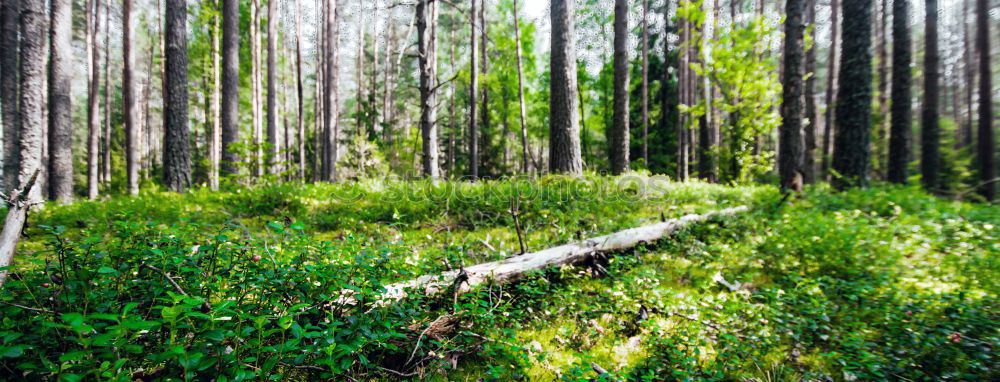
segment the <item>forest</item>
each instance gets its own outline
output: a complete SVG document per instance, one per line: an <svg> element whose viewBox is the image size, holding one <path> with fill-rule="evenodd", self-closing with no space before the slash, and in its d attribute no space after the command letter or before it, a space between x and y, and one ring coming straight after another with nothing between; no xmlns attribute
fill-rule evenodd
<svg viewBox="0 0 1000 382"><path fill-rule="evenodd" d="M0 257L0 380L103 381L396 381L1000 381L1000 205L997 201L999 86L1000 0L0 0Z"/></svg>

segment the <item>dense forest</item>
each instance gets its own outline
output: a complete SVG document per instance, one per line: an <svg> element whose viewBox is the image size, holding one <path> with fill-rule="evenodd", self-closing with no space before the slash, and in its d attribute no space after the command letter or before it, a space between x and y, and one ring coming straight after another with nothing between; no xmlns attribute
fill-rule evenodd
<svg viewBox="0 0 1000 382"><path fill-rule="evenodd" d="M6 217L0 239L0 380L570 380L911 381L1000 379L1000 208L997 204L999 87L1000 1L981 0L0 0L0 210Z"/></svg>

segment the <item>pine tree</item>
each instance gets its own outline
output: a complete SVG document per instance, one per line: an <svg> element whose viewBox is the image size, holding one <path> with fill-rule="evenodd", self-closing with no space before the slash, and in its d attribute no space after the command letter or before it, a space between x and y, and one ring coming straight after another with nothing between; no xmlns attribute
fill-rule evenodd
<svg viewBox="0 0 1000 382"><path fill-rule="evenodd" d="M608 141L612 175L618 175L623 173L629 169L629 73L628 40L629 31L628 24L629 9L627 0L616 0L614 8L614 56L613 60L614 76L613 123Z"/></svg>
<svg viewBox="0 0 1000 382"><path fill-rule="evenodd" d="M910 66L912 61L911 40L908 22L909 0L895 0L893 4L893 32L891 102L891 126L888 161L888 174L887 178L891 183L906 184L908 176L907 171L910 158L910 139L912 127L911 95L912 79L912 72Z"/></svg>
<svg viewBox="0 0 1000 382"><path fill-rule="evenodd" d="M164 180L167 187L174 192L185 192L192 184L188 118L188 93L187 88L188 68L186 22L187 9L185 0L166 0L165 19L165 49L164 108L164 150L163 154Z"/></svg>
<svg viewBox="0 0 1000 382"><path fill-rule="evenodd" d="M577 112L577 78L574 15L575 17L575 0L552 0L551 5L551 46L550 65L551 69L550 98L550 144L549 151L550 171L556 173L581 174L583 170L582 155L580 144L579 119Z"/></svg>
<svg viewBox="0 0 1000 382"><path fill-rule="evenodd" d="M843 13L851 17L844 17L841 24L843 49L841 53L838 80L838 91L835 109L836 130L832 168L835 173L833 183L839 189L854 186L867 186L870 155L871 106L872 94L872 65L871 38L872 0L843 0Z"/></svg>

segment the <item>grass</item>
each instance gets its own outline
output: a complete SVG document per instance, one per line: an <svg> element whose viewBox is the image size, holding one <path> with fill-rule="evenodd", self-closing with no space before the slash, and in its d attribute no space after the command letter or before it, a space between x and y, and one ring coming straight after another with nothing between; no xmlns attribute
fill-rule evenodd
<svg viewBox="0 0 1000 382"><path fill-rule="evenodd" d="M275 185L224 192L195 191L184 195L148 192L139 196L48 207L33 214L17 266L30 286L57 272L53 264L71 262L122 277L88 282L151 288L152 293L134 295L149 312L140 317L171 337L139 343L155 358L108 356L126 363L68 357L74 348L95 346L84 337L54 341L26 340L42 324L73 332L75 316L28 320L29 313L9 305L0 309L7 318L0 328L0 375L28 370L34 377L133 375L139 370L177 370L160 377L191 377L203 374L241 377L397 379L397 373L438 380L739 380L857 379L986 380L1000 377L994 349L1000 345L997 277L1000 273L1000 207L942 200L907 187L880 187L839 193L819 185L784 203L775 189L766 186L728 187L631 175L621 178L510 180L473 183L387 182L363 181L355 184ZM698 225L656 245L598 260L602 267L567 267L539 272L515 285L486 287L465 295L409 301L389 308L358 306L328 317L333 327L307 318L331 314L316 304L346 287L376 297L380 284L515 255L519 247L510 206L517 199L528 250L535 250L668 218L738 205L751 205L751 214ZM130 280L124 272L136 268L82 256L85 249L101 256L140 256L176 273L185 287L219 291L180 299L162 279ZM183 258L213 259L203 251L187 256L194 244L216 252L220 262L229 260L244 276L206 272ZM70 312L74 284L67 282L64 305L40 302L16 287L0 301ZM424 328L444 315L458 317L459 324L446 334L424 338ZM234 324L200 324L195 313L206 300L212 306L208 316L235 315ZM79 282L94 306L123 297L91 291ZM84 308L84 323L106 332L85 313L100 310L118 312L112 302L109 308ZM314 305L286 318L293 303L290 299ZM328 338L339 345L333 353L311 338ZM254 254L263 254L261 264L241 263ZM231 354L220 352L227 344L244 343ZM309 324L327 328L310 338ZM120 340L135 345L137 338L126 335ZM170 338L187 338L179 349ZM593 364L608 371L600 376Z"/></svg>

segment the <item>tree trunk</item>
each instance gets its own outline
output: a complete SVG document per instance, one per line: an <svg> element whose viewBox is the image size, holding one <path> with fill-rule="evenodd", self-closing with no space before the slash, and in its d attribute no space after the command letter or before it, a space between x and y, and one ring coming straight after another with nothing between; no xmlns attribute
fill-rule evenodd
<svg viewBox="0 0 1000 382"><path fill-rule="evenodd" d="M579 264L593 259L595 255L618 252L634 248L642 243L653 243L691 225L713 219L737 215L748 211L748 207L742 206L716 211L701 215L687 215L680 218L621 231L606 235L516 256L497 261L473 265L460 270L451 271L440 274L422 276L412 280L386 286L387 291L380 300L386 302L407 297L407 289L419 288L427 297L439 294L456 284L457 278L463 275L467 277L466 281L459 284L457 292L464 293L472 290L477 286L490 282L505 284L517 281L530 272L558 266ZM354 301L349 295L341 298L341 303L350 303Z"/></svg>
<svg viewBox="0 0 1000 382"><path fill-rule="evenodd" d="M267 16L267 70L266 74L267 88L266 108L267 130L268 156L267 154L268 173L275 174L278 172L277 166L279 149L276 104L277 89L276 82L276 49L277 35L276 22L278 17L277 12L277 0L267 0L267 7L268 11Z"/></svg>
<svg viewBox="0 0 1000 382"><path fill-rule="evenodd" d="M671 122L676 122L676 120L670 121L671 111L677 109L671 105L671 97L676 94L676 87L674 88L675 92L668 92L673 76L676 71L674 67L675 62L671 56L671 46L669 36L674 30L674 26L671 25L670 8L669 10L670 1L665 1L663 11L663 18L664 26L662 39L663 43L664 61L666 69L663 73L660 86L661 90L662 103L661 108L661 125L665 127L670 126ZM679 131L679 126L674 123L675 128Z"/></svg>
<svg viewBox="0 0 1000 382"><path fill-rule="evenodd" d="M100 30L100 19L98 15L99 1L95 0L88 0L86 9L87 27L87 54L89 66L88 70L87 121L87 190L88 200L97 198L99 191L99 167L100 122L99 107L100 69L100 52L97 35Z"/></svg>
<svg viewBox="0 0 1000 382"><path fill-rule="evenodd" d="M842 22L843 38L843 48L838 76L839 88L836 106L836 134L832 169L838 173L834 181L835 188L842 189L853 186L867 186L870 150L870 137L871 125L870 117L872 93L871 36L872 0L843 0L843 13L852 17L845 17Z"/></svg>
<svg viewBox="0 0 1000 382"><path fill-rule="evenodd" d="M49 163L49 199L68 204L73 198L73 171L72 140L73 136L71 87L72 79L73 52L71 44L72 36L72 3L68 0L51 0L50 5L51 28L50 43L50 59L48 84L49 90L48 98L49 108L48 114L49 130L48 135Z"/></svg>
<svg viewBox="0 0 1000 382"><path fill-rule="evenodd" d="M240 159L235 146L239 141L239 101L238 97L240 64L239 51L239 29L240 7L239 0L222 0L223 6L222 15L223 19L222 42L223 46L222 57L222 72L221 131L222 155L221 172L223 176L235 175L239 173L238 163Z"/></svg>
<svg viewBox="0 0 1000 382"><path fill-rule="evenodd" d="M123 75L123 101L126 142L127 190L130 195L137 195L139 190L139 131L136 98L134 38L132 15L133 0L123 0L123 46L124 64Z"/></svg>
<svg viewBox="0 0 1000 382"><path fill-rule="evenodd" d="M830 45L827 63L827 82L825 98L825 105L826 109L825 113L823 147L822 146L821 161L822 173L824 178L830 179L830 170L831 147L835 132L835 113L837 96L838 72L838 60L840 53L838 50L838 42L842 39L838 31L840 26L839 15L841 11L840 0L832 0L831 5L831 28Z"/></svg>
<svg viewBox="0 0 1000 382"><path fill-rule="evenodd" d="M941 185L939 180L940 164L939 97L939 83L938 20L937 0L925 0L926 17L925 22L924 82L924 98L922 106L921 137L921 178L924 188L931 191L940 190Z"/></svg>
<svg viewBox="0 0 1000 382"><path fill-rule="evenodd" d="M962 0L963 7L960 25L962 26L963 55L964 81L967 85L965 87L965 97L964 101L966 110L965 119L960 122L960 128L962 132L961 139L958 143L959 147L967 147L972 145L974 135L973 126L973 96L976 74L974 53L971 40L969 22L970 4L971 0Z"/></svg>
<svg viewBox="0 0 1000 382"><path fill-rule="evenodd" d="M678 46L682 47L678 55L679 62L677 87L678 93L679 105L690 105L689 94L688 88L689 84L690 50L687 46L690 32L689 23L685 20L679 18L677 22L681 23L679 41ZM687 181L689 174L688 169L690 161L689 156L689 140L688 117L686 113L678 112L677 125L677 179L680 181Z"/></svg>
<svg viewBox="0 0 1000 382"><path fill-rule="evenodd" d="M887 117L889 94L889 77L888 32L889 0L881 0L879 19L876 23L876 28L878 32L876 49L877 59L878 94L877 101L878 108L877 112L880 117L879 123L874 128L876 137L872 142L876 145L873 149L877 167L873 172L880 177L886 173L887 155L887 135L890 129Z"/></svg>
<svg viewBox="0 0 1000 382"><path fill-rule="evenodd" d="M295 18L296 25L295 56L295 67L297 102L297 115L296 124L298 140L297 145L298 178L302 181L305 182L306 161L305 157L306 153L306 146L305 141L306 137L304 121L304 88L302 74L302 50L301 46L302 34L301 26L302 22L301 13L301 5L300 0L295 0L296 11Z"/></svg>
<svg viewBox="0 0 1000 382"><path fill-rule="evenodd" d="M102 167L102 183L109 183L111 179L112 164L111 117L111 94L110 90L112 86L110 74L111 70L110 41L110 7L111 9L110 1L105 1L105 28L104 53L105 60L104 71L104 88L103 92L104 102L104 120L102 156L103 160Z"/></svg>
<svg viewBox="0 0 1000 382"><path fill-rule="evenodd" d="M804 81L803 76L804 35L806 25L803 20L805 13L805 0L787 0L785 4L784 47L782 97L781 113L782 121L780 128L779 149L779 165L780 185L783 191L800 192L802 187L803 145L802 122Z"/></svg>
<svg viewBox="0 0 1000 382"><path fill-rule="evenodd" d="M484 83L480 85L481 95L480 122L482 125L482 132L479 136L480 142L479 146L482 152L478 161L483 169L484 176L494 175L499 166L495 163L495 145L492 144L492 139L495 132L492 130L491 117L489 98L489 81L487 77L489 73L489 47L488 30L489 26L486 16L486 0L483 0L479 9L480 35L480 49L481 81Z"/></svg>
<svg viewBox="0 0 1000 382"><path fill-rule="evenodd" d="M614 4L614 47L613 68L614 74L613 124L608 138L609 150L609 159L612 175L619 175L627 171L629 167L629 73L628 41L629 29L628 25L629 5L627 0L616 0Z"/></svg>
<svg viewBox="0 0 1000 382"><path fill-rule="evenodd" d="M43 171L43 144L45 124L45 70L47 61L46 50L47 24L44 0L22 0L21 5L20 30L20 119L21 127L19 137L19 163L17 184L16 188L24 188L37 173ZM26 199L30 202L41 202L41 186L32 187Z"/></svg>
<svg viewBox="0 0 1000 382"><path fill-rule="evenodd" d="M208 173L209 186L211 190L218 190L219 186L219 176L221 153L221 126L220 113L221 63L220 65L221 55L219 54L220 46L220 15L213 15L210 37L212 40L211 52L212 66L212 78L213 84L212 89L210 115L212 128L211 130L209 164L209 175ZM218 0L213 0L213 8L221 13L220 4Z"/></svg>
<svg viewBox="0 0 1000 382"><path fill-rule="evenodd" d="M18 65L19 51L19 29L21 2L25 0L4 0L0 7L0 29L2 33L0 40L0 98L3 132L3 181L0 185L0 191L8 193L15 189L18 183L20 122L18 85L19 69Z"/></svg>
<svg viewBox="0 0 1000 382"><path fill-rule="evenodd" d="M648 148L648 125L649 121L648 112L648 71L649 41L648 24L649 0L643 0L642 7L641 31L642 71L641 93L642 145L641 150L644 166L649 167Z"/></svg>
<svg viewBox="0 0 1000 382"><path fill-rule="evenodd" d="M577 112L577 77L574 17L575 13L575 0L552 0L551 5L551 47L550 64L551 70L550 93L550 122L549 167L551 172L577 175L582 174L583 166Z"/></svg>
<svg viewBox="0 0 1000 382"><path fill-rule="evenodd" d="M802 163L803 179L805 183L814 183L816 179L815 156L816 147L817 117L815 90L816 53L815 40L805 52L805 75L807 76L805 82L805 127L804 136L805 140L804 144L805 150ZM807 26L813 26L813 31L815 31L815 22L816 0L806 0L807 2L805 13L806 22Z"/></svg>
<svg viewBox="0 0 1000 382"><path fill-rule="evenodd" d="M477 0L471 0L470 21L470 53L471 57L470 64L470 111L469 115L470 127L468 140L469 146L468 160L469 162L469 174L472 180L477 180L479 176L478 161L478 134L477 111L477 103L476 96L478 94L477 62L476 21L477 16L476 13Z"/></svg>
<svg viewBox="0 0 1000 382"><path fill-rule="evenodd" d="M261 14L259 0L251 0L250 4L251 6L249 27L251 63L251 119L253 146L253 151L252 174L259 178L263 173L262 149L261 98L262 85L260 78L260 15Z"/></svg>
<svg viewBox="0 0 1000 382"><path fill-rule="evenodd" d="M521 140L522 146L522 173L528 174L529 166L530 150L528 146L528 134L526 124L526 106L524 94L524 87L520 32L519 31L519 17L517 4L517 0L513 0L513 16L516 50L516 59L518 79L519 115Z"/></svg>
<svg viewBox="0 0 1000 382"><path fill-rule="evenodd" d="M435 37L433 30L433 25L436 21L436 13L434 4L429 0L420 0L416 5L420 79L420 128L422 136L422 167L424 176L434 179L440 177L438 162L438 148L435 103L436 83L436 71L434 65L434 57L436 53L433 49Z"/></svg>
<svg viewBox="0 0 1000 382"><path fill-rule="evenodd" d="M976 0L977 4L976 15L976 49L979 54L979 112L977 146L977 154L976 159L979 166L979 176L982 183L978 191L986 200L993 201L996 196L996 173L995 140L993 128L992 114L991 69L990 64L989 27L988 4L987 0Z"/></svg>
<svg viewBox="0 0 1000 382"><path fill-rule="evenodd" d="M888 174L887 179L891 182L902 184L907 183L910 154L910 139L912 127L912 98L911 94L912 80L912 70L910 66L912 61L912 50L910 33L908 23L909 18L908 7L908 1L893 1L893 42L891 104L891 126L888 161Z"/></svg>
<svg viewBox="0 0 1000 382"><path fill-rule="evenodd" d="M328 0L326 12L326 20L325 25L327 38L324 62L325 66L324 73L324 88L323 92L324 104L324 128L326 133L324 145L328 148L324 161L326 165L324 179L330 181L336 181L338 177L336 165L338 158L339 117L337 94L339 66L338 52L339 46L339 28L338 23L339 15L336 0Z"/></svg>
<svg viewBox="0 0 1000 382"><path fill-rule="evenodd" d="M11 199L4 201L7 205L8 209L7 213L0 237L0 288L1 288L9 271L3 268L9 267L12 262L27 216L28 211L33 203L31 196L36 188L36 182L38 175L37 169L25 184L24 189L13 191Z"/></svg>
<svg viewBox="0 0 1000 382"><path fill-rule="evenodd" d="M164 81L165 98L164 105L164 180L168 189L177 192L185 192L192 184L190 151L189 146L188 103L187 81L188 75L186 21L187 9L185 0L166 0L165 19L165 61L166 69Z"/></svg>

